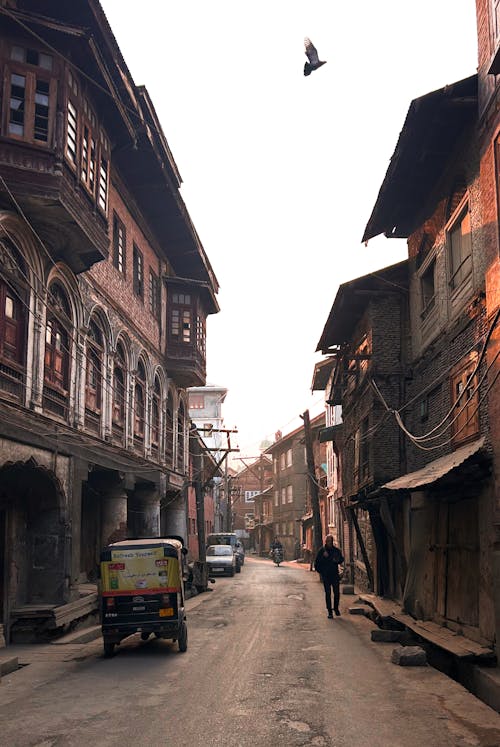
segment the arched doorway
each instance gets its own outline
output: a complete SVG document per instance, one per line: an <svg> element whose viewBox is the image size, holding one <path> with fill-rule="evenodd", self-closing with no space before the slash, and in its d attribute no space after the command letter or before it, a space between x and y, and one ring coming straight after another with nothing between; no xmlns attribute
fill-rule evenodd
<svg viewBox="0 0 500 747"><path fill-rule="evenodd" d="M27 605L55 605L65 603L65 528L63 516L64 494L58 478L48 469L37 464L36 460L32 458L26 461L7 462L0 469L0 533L0 564L3 568L0 608L5 634L8 641L11 610Z"/></svg>

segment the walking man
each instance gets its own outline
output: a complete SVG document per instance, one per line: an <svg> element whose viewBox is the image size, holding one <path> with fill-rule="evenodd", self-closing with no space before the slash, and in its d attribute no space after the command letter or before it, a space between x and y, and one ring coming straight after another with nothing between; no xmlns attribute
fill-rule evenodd
<svg viewBox="0 0 500 747"><path fill-rule="evenodd" d="M340 595L340 588L339 565L345 561L339 548L335 546L332 535L327 535L325 539L325 544L319 551L316 557L314 567L321 577L324 586L326 606L328 614L328 618L333 618L333 612L340 617L339 603ZM332 610L332 604L331 591L333 587L333 611Z"/></svg>

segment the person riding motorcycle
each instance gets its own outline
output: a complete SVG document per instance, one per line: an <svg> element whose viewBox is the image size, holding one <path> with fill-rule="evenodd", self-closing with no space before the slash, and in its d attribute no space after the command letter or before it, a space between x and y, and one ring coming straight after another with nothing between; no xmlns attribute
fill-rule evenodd
<svg viewBox="0 0 500 747"><path fill-rule="evenodd" d="M271 544L270 549L270 554L273 559L275 563L279 564L283 559L284 556L282 543L276 537Z"/></svg>

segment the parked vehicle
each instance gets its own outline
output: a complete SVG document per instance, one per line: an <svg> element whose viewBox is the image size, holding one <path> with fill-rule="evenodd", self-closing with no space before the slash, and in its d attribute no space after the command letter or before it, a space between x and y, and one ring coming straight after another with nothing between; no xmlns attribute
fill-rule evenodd
<svg viewBox="0 0 500 747"><path fill-rule="evenodd" d="M232 532L222 532L218 533L207 534L207 547L214 545L230 545L236 556L237 565L236 572L240 572L242 566L243 566L245 558L245 553L243 544L238 536Z"/></svg>
<svg viewBox="0 0 500 747"><path fill-rule="evenodd" d="M180 653L187 651L187 629L184 602L183 562L186 551L181 537L128 540L112 543L102 550L100 568L101 619L105 656L112 656L115 647L126 637L139 631L143 640L147 640L152 633L157 637L177 641Z"/></svg>
<svg viewBox="0 0 500 747"><path fill-rule="evenodd" d="M238 564L237 562L236 555L230 545L210 545L206 551L206 559L209 569L209 573L219 573L234 576L237 571Z"/></svg>

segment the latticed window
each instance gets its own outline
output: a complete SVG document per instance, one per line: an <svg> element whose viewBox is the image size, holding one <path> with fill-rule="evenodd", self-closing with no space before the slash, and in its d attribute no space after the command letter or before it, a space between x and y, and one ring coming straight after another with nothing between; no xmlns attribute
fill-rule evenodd
<svg viewBox="0 0 500 747"><path fill-rule="evenodd" d="M134 293L142 299L144 298L144 262L142 253L134 243L133 248L133 283Z"/></svg>
<svg viewBox="0 0 500 747"><path fill-rule="evenodd" d="M5 78L8 83L8 94L5 98L7 126L7 135L40 145L50 144L54 127L57 87L57 80L53 70L53 56L22 46L11 46L10 59L6 67Z"/></svg>
<svg viewBox="0 0 500 747"><path fill-rule="evenodd" d="M87 342L87 361L86 384L86 408L90 413L101 414L102 398L103 355L103 341L102 334L96 323L93 320L90 324Z"/></svg>
<svg viewBox="0 0 500 747"><path fill-rule="evenodd" d="M185 427L185 412L183 403L181 402L178 409L177 428L177 464L178 470L182 472L184 468L185 446L185 435L184 431Z"/></svg>
<svg viewBox="0 0 500 747"><path fill-rule="evenodd" d="M113 214L113 263L120 273L125 275L126 265L126 231L125 226L115 211Z"/></svg>
<svg viewBox="0 0 500 747"><path fill-rule="evenodd" d="M0 242L0 390L19 399L22 395L24 383L28 297L26 280L27 276L26 266L20 255L9 240L3 238Z"/></svg>
<svg viewBox="0 0 500 747"><path fill-rule="evenodd" d="M67 416L69 389L71 313L66 293L58 283L54 283L49 290L45 337L44 380L44 408L63 417Z"/></svg>
<svg viewBox="0 0 500 747"><path fill-rule="evenodd" d="M157 319L159 318L160 308L160 287L159 278L157 274L150 269L149 280L149 309L151 314Z"/></svg>
<svg viewBox="0 0 500 747"><path fill-rule="evenodd" d="M134 435L139 439L143 439L145 431L145 412L146 390L146 377L143 363L140 361L138 366L135 387L135 401L134 405L135 409L134 418Z"/></svg>
<svg viewBox="0 0 500 747"><path fill-rule="evenodd" d="M151 439L152 445L158 449L160 444L161 422L160 416L161 408L161 389L159 380L156 377L153 394L151 412Z"/></svg>
<svg viewBox="0 0 500 747"><path fill-rule="evenodd" d="M108 209L109 178L110 164L110 145L109 140L100 126L92 109L89 99L82 95L82 90L77 78L69 71L67 81L68 97L66 107L66 143L65 152L67 160L92 197L95 203L102 212L106 214Z"/></svg>
<svg viewBox="0 0 500 747"><path fill-rule="evenodd" d="M165 435L164 439L165 447L165 458L168 465L172 466L173 452L174 423L173 412L173 401L171 392L169 391L167 398L165 424Z"/></svg>
<svg viewBox="0 0 500 747"><path fill-rule="evenodd" d="M173 293L172 298L171 319L170 330L171 336L175 341L190 344L192 340L192 319L191 298L190 294L178 293Z"/></svg>
<svg viewBox="0 0 500 747"><path fill-rule="evenodd" d="M126 365L124 352L121 344L118 344L115 359L113 374L113 423L122 428L125 426L126 401Z"/></svg>

